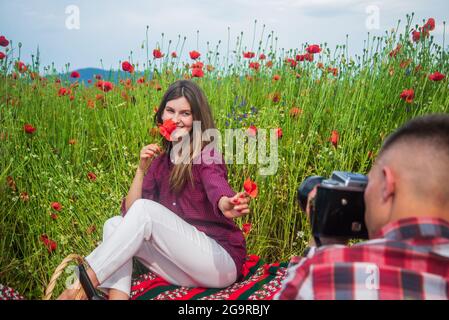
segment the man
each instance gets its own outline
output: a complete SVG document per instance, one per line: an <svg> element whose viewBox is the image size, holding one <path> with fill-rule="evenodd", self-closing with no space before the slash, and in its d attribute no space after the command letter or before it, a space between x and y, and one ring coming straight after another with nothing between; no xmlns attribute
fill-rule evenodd
<svg viewBox="0 0 449 320"><path fill-rule="evenodd" d="M449 299L449 115L431 115L413 119L388 137L384 143L375 162L368 175L368 184L364 194L365 204L365 220L371 240L348 247L343 245L328 245L318 248L311 247L306 258L294 257L291 262L280 292L276 295L275 299ZM309 200L313 195L313 190L309 195Z"/></svg>

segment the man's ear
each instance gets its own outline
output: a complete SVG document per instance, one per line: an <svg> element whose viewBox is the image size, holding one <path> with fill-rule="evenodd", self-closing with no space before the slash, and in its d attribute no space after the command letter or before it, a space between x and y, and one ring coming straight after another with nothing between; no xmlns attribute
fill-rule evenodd
<svg viewBox="0 0 449 320"><path fill-rule="evenodd" d="M382 193L382 199L383 203L388 201L390 197L394 196L396 185L396 178L394 173L390 166L384 166L382 169L383 178Z"/></svg>

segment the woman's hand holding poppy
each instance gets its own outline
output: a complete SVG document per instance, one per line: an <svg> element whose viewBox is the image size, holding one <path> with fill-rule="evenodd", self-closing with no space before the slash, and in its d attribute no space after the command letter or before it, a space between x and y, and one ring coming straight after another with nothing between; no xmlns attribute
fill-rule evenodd
<svg viewBox="0 0 449 320"><path fill-rule="evenodd" d="M146 146L145 146L141 149L140 156L140 160L138 168L138 170L144 173L144 175L147 171L150 165L153 158L157 155L161 153L162 151L161 147L157 144L151 144Z"/></svg>
<svg viewBox="0 0 449 320"><path fill-rule="evenodd" d="M234 197L230 197L224 196L219 200L218 207L222 212L224 216L231 219L240 217L245 215L250 212L249 207L250 196L245 192L238 192Z"/></svg>

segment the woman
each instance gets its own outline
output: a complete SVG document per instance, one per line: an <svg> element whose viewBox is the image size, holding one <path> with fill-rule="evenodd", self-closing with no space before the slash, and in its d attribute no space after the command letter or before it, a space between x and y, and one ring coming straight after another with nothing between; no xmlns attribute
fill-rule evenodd
<svg viewBox="0 0 449 320"><path fill-rule="evenodd" d="M249 213L248 205L250 198L245 192L235 193L230 187L227 181L227 171L223 156L214 149L210 153L201 138L206 129L215 129L213 118L206 97L200 88L192 81L181 80L172 84L165 93L155 117L155 122L159 124L173 122L176 126L170 136L165 131L164 151L156 144L151 144L142 148L140 155L140 162L128 194L122 203L122 216L116 216L106 221L103 231L103 243L85 258L89 265L88 274L94 286L107 293L110 299L129 299L130 294L132 267L132 258L135 257L151 270L175 285L223 288L230 285L239 279L246 254L246 244L242 233L232 219ZM63 299L73 299L80 285L76 284L74 289L68 289L58 298ZM202 126L193 126L194 121Z"/></svg>

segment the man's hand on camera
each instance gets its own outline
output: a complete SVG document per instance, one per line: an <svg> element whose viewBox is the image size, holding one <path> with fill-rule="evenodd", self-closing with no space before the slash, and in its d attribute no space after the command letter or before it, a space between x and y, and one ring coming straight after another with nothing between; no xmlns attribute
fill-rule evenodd
<svg viewBox="0 0 449 320"><path fill-rule="evenodd" d="M307 217L310 221L310 212L313 205L313 202L315 198L317 191L317 186L316 186L309 192L307 201L306 210Z"/></svg>

